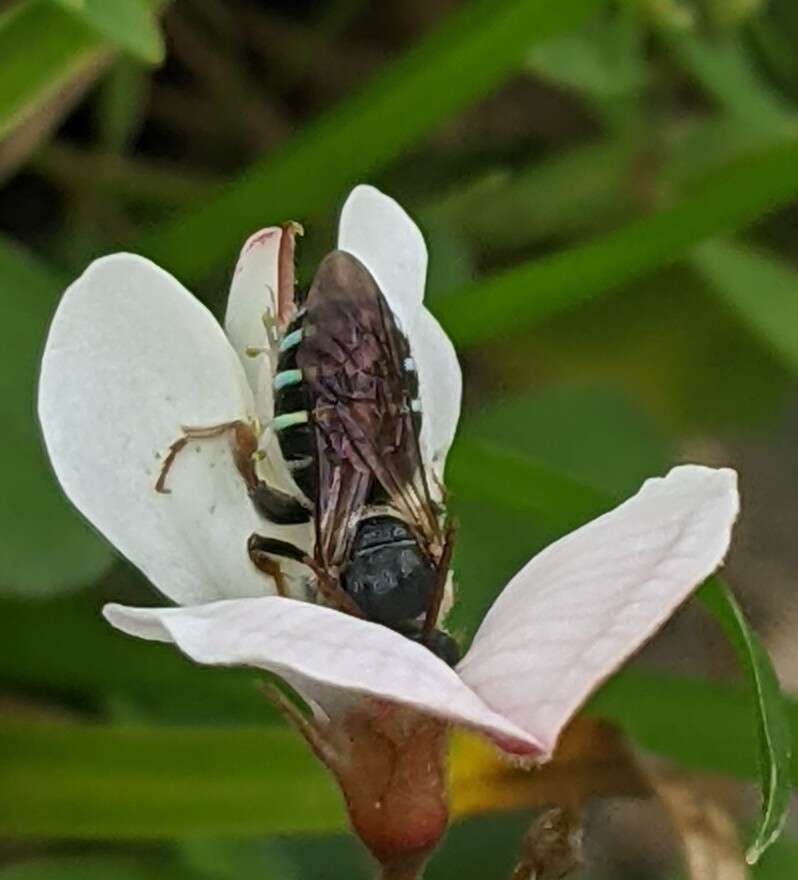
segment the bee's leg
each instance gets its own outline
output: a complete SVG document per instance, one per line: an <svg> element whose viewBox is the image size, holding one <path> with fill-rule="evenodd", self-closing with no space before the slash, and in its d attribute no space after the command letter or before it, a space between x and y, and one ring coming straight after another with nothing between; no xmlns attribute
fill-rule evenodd
<svg viewBox="0 0 798 880"><path fill-rule="evenodd" d="M316 581L319 592L337 609L353 616L363 618L364 613L347 592L341 586L339 582L313 560L308 559L307 563L316 576Z"/></svg>
<svg viewBox="0 0 798 880"><path fill-rule="evenodd" d="M311 520L311 513L296 497L269 486L263 481L258 479L253 486L248 486L248 493L257 511L270 521L279 525L289 525L305 523Z"/></svg>
<svg viewBox="0 0 798 880"><path fill-rule="evenodd" d="M256 509L271 522L282 525L296 524L308 522L311 517L310 511L298 500L289 494L270 486L258 477L255 466L258 443L257 436L252 426L241 419L216 425L201 427L183 427L184 434L170 446L155 486L155 490L166 495L171 491L166 487L166 478L178 454L192 439L207 439L217 437L227 432L233 432L233 452L235 464L247 487L248 493Z"/></svg>
<svg viewBox="0 0 798 880"><path fill-rule="evenodd" d="M279 562L272 556L280 556L301 562L305 562L306 554L301 549L290 543L276 539L268 538L254 533L249 538L247 544L248 555L255 566L261 571L269 575L274 579L279 595L285 597L287 593L284 576Z"/></svg>
<svg viewBox="0 0 798 880"><path fill-rule="evenodd" d="M246 484L248 493L257 511L270 521L279 525L288 525L306 523L311 519L311 512L294 496L270 486L257 475L255 463L258 457L258 439L251 426L239 422L234 428L234 457L236 465Z"/></svg>
<svg viewBox="0 0 798 880"><path fill-rule="evenodd" d="M456 530L456 524L453 520L447 527L443 549L437 569L437 577L422 628L422 638L426 639L435 629L443 600L454 548L454 541Z"/></svg>
<svg viewBox="0 0 798 880"><path fill-rule="evenodd" d="M217 437L229 431L236 431L237 436L240 429L253 430L240 419L211 426L197 427L182 426L183 436L171 444L164 460L155 488L158 493L169 494L171 490L166 488L166 478L177 456L184 447L193 439L208 439Z"/></svg>
<svg viewBox="0 0 798 880"><path fill-rule="evenodd" d="M272 574L271 566L274 561L268 556L281 556L304 564L314 573L318 590L333 606L346 613L363 618L363 613L353 600L330 574L310 556L300 548L289 542L267 537L254 533L248 540L247 547L250 558L256 566L267 573Z"/></svg>

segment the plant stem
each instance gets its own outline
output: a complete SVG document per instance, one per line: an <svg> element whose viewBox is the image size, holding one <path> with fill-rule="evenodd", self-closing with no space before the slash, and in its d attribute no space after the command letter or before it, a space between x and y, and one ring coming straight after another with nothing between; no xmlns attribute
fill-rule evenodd
<svg viewBox="0 0 798 880"><path fill-rule="evenodd" d="M388 865L382 865L379 880L422 880L424 863L426 859L414 859Z"/></svg>

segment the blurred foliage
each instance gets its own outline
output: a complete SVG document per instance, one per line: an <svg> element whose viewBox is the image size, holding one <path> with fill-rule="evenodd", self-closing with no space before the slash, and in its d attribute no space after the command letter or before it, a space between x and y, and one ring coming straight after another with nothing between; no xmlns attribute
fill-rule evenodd
<svg viewBox="0 0 798 880"><path fill-rule="evenodd" d="M730 572L765 636L795 624L793 539L762 567L756 543L791 520L784 503L757 495L759 476L795 470L798 329L798 8L792 0L483 0L370 4L357 0L230 0L15 0L0 11L0 366L5 437L0 508L0 788L6 837L0 880L186 878L365 878L370 868L353 842L341 836L338 795L257 692L257 677L248 671L197 669L163 645L140 645L108 630L97 611L107 598L151 605L158 597L67 505L48 470L35 421L35 381L48 320L65 284L94 256L121 246L146 253L174 271L220 314L233 255L251 229L295 217L307 225L298 269L304 282L332 240L336 208L347 187L365 177L396 195L419 219L430 241L430 303L464 354L466 411L448 476L460 529L453 629L467 642L497 591L531 554L680 459L740 465L752 511L744 517ZM758 718L766 809L759 840L773 832L798 769L787 760L798 717L791 701L784 729L773 669L730 594L711 584L703 593L742 651L752 689L744 688L705 615L676 621L656 644L654 654L611 680L593 700L588 711L621 725L635 743L690 770L754 778ZM473 817L456 826L428 871L431 878L507 876L529 812ZM598 820L589 827L602 850L585 877L676 877L678 860L645 860L642 849L662 851L654 829L615 839ZM751 872L755 878L792 878L798 869L797 845L788 836ZM753 826L754 811L729 794L730 811ZM795 655L775 658L795 682ZM11 832L48 840L16 843Z"/></svg>

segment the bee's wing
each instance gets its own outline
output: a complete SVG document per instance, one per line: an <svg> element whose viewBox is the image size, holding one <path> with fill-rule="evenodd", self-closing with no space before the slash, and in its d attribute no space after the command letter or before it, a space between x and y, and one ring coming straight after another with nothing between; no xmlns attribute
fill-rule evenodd
<svg viewBox="0 0 798 880"><path fill-rule="evenodd" d="M316 506L317 543L323 563L340 565L346 558L360 512L376 484L382 488L385 501L405 516L428 548L440 534L438 517L431 499L419 447L417 422L411 406L416 393L413 374L406 362L410 350L372 276L354 256L337 250L322 261L306 301L305 335L297 359L311 391L319 464Z"/></svg>
<svg viewBox="0 0 798 880"><path fill-rule="evenodd" d="M372 478L368 471L354 467L350 461L334 461L323 451L325 447L320 444L319 467L319 486L316 502L316 513L314 518L316 533L316 557L323 567L341 566L347 557L358 521L358 515L368 496ZM322 442L323 433L318 424L316 429Z"/></svg>

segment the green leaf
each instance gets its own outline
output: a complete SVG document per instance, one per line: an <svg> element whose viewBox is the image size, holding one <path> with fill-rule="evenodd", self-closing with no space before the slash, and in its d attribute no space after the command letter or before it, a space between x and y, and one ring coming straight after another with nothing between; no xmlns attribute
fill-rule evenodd
<svg viewBox="0 0 798 880"><path fill-rule="evenodd" d="M60 693L87 703L109 703L167 722L264 723L276 717L255 687L259 678L252 670L212 669L195 666L170 645L144 644L122 637L101 618L102 598L93 591L60 596L35 603L19 598L0 599L0 681L4 686ZM155 597L145 593L146 588L132 589L120 565L114 571L113 584L115 597L134 604L151 604Z"/></svg>
<svg viewBox="0 0 798 880"><path fill-rule="evenodd" d="M350 186L378 171L459 111L479 100L520 68L529 48L580 22L599 5L599 0L563 0L557 4L528 0L475 0L453 15L443 26L369 83L359 95L324 116L276 154L248 169L241 177L203 200L195 209L155 229L135 247L188 283L201 278L217 267L231 262L234 254L250 231L268 223L307 218L340 198Z"/></svg>
<svg viewBox="0 0 798 880"><path fill-rule="evenodd" d="M706 243L696 250L690 259L691 263L709 283L710 287L732 308L737 315L773 349L792 370L798 370L798 271L772 254L737 242L720 240Z"/></svg>
<svg viewBox="0 0 798 880"><path fill-rule="evenodd" d="M137 134L144 120L149 90L149 80L148 69L128 57L119 57L102 81L97 106L97 125L99 146L108 154L125 152Z"/></svg>
<svg viewBox="0 0 798 880"><path fill-rule="evenodd" d="M0 499L0 590L42 596L92 581L108 567L113 557L111 550L69 505L55 480L45 456L35 414L35 403L40 357L49 320L58 295L64 286L58 277L50 274L23 252L0 240L0 420L3 425L4 453L0 460L0 481L4 487Z"/></svg>
<svg viewBox="0 0 798 880"><path fill-rule="evenodd" d="M453 452L448 467L448 481L453 491L466 498L476 497L515 510L519 510L544 519L547 525L560 532L567 532L601 512L605 505L602 493L577 480L552 472L550 467L518 452L491 444L463 433ZM518 491L519 484L525 488L523 492Z"/></svg>
<svg viewBox="0 0 798 880"><path fill-rule="evenodd" d="M136 57L150 64L162 63L165 53L164 43L152 5L144 0L50 0L54 3L84 21L103 38Z"/></svg>
<svg viewBox="0 0 798 880"><path fill-rule="evenodd" d="M459 523L455 567L458 590L457 602L448 623L465 643L503 587L531 556L556 538L605 510L607 493L614 490L632 493L646 475L663 470L672 456L652 425L627 396L592 383L583 385L563 383L482 407L475 413L468 413L447 463L447 485L450 490L450 510ZM524 483L524 493L518 493L518 482Z"/></svg>
<svg viewBox="0 0 798 880"><path fill-rule="evenodd" d="M278 840L264 840L260 838L245 840L206 839L200 838L183 842L180 848L186 864L195 868L198 875L209 880L241 880L247 878L262 880L300 880L291 858L283 851Z"/></svg>
<svg viewBox="0 0 798 880"><path fill-rule="evenodd" d="M343 831L345 824L341 799L330 777L293 730L272 727L205 730L178 728L134 728L60 724L46 725L9 721L0 726L0 777L4 791L15 795L0 802L0 828L5 836L135 839Z"/></svg>
<svg viewBox="0 0 798 880"><path fill-rule="evenodd" d="M798 874L798 843L794 836L790 837L785 835L768 851L767 856L756 867L752 872L753 880L790 880Z"/></svg>
<svg viewBox="0 0 798 880"><path fill-rule="evenodd" d="M519 333L537 321L620 287L684 256L690 249L706 239L742 227L759 216L789 202L798 191L798 143L791 140L741 159L706 177L675 204L589 242L517 266L443 298L432 306L457 346L473 345L504 334Z"/></svg>
<svg viewBox="0 0 798 880"><path fill-rule="evenodd" d="M621 496L634 492L648 475L664 470L672 459L671 447L663 439L661 431L630 397L616 389L594 383L562 383L545 385L531 393L508 396L466 415L463 427L466 436L478 436L491 450L517 454L582 484L582 497L588 488L601 494L593 497L592 512L579 511L578 504L571 509L585 516L595 515L597 498L613 494ZM456 443L452 452L455 458L460 454Z"/></svg>
<svg viewBox="0 0 798 880"><path fill-rule="evenodd" d="M110 880L160 880L164 877L168 877L172 880L199 880L202 876L187 870L180 863L138 856L134 859L83 855L79 857L51 858L37 858L0 868L0 880ZM268 874L261 880L269 880Z"/></svg>
<svg viewBox="0 0 798 880"><path fill-rule="evenodd" d="M767 653L747 623L731 592L715 577L699 591L702 601L717 620L735 648L748 680L750 695L756 710L763 806L759 825L748 853L749 862L753 863L778 836L785 821L789 803L790 733L785 714L785 707L776 676ZM474 480L460 485L460 492L475 499L483 497L495 503L500 499L490 486L496 481L506 498L505 504L520 504L525 497L546 496L552 503L536 505L536 516L545 519L560 531L571 502L576 513L580 499L576 494L573 480L549 469L541 478L538 464L526 469L518 461L509 459L504 449L485 450L467 444L465 452L471 456L465 471L490 475L490 479ZM601 512L612 506L613 497L605 495L597 504ZM707 719L707 723L716 724L714 720Z"/></svg>
<svg viewBox="0 0 798 880"><path fill-rule="evenodd" d="M740 40L730 36L711 41L697 36L693 33L683 33L668 39L668 46L685 68L710 97L714 100L727 116L738 118L747 126L759 130L781 131L794 130L797 122L789 107L768 87L756 71L753 60Z"/></svg>
<svg viewBox="0 0 798 880"><path fill-rule="evenodd" d="M107 45L82 21L44 0L24 0L0 18L0 139L32 117L72 81L82 76L100 61Z"/></svg>
<svg viewBox="0 0 798 880"><path fill-rule="evenodd" d="M635 158L635 145L619 138L609 138L564 152L515 172L498 169L447 194L414 210L426 231L437 226L449 227L465 238L472 248L496 256L525 248L537 240L597 229L609 221L616 222L633 209L632 195L628 190L628 177ZM436 252L430 242L430 259L435 260Z"/></svg>
<svg viewBox="0 0 798 880"><path fill-rule="evenodd" d="M700 589L699 598L722 626L749 678L756 703L756 717L760 755L760 771L763 793L763 808L759 824L746 856L747 862L753 865L782 832L788 815L790 796L790 763L792 748L792 734L784 708L784 702L779 683L767 652L749 626L731 590L717 578L712 578Z"/></svg>
<svg viewBox="0 0 798 880"><path fill-rule="evenodd" d="M586 96L599 105L610 100L627 97L638 92L645 86L649 73L642 51L643 31L639 13L629 5L594 17L586 25L575 31L532 50L528 58L529 69L551 80Z"/></svg>
<svg viewBox="0 0 798 880"><path fill-rule="evenodd" d="M331 780L295 732L284 728L235 728L213 729L127 727L58 723L27 722L5 719L0 720L0 788L15 795L0 799L0 830L7 837L59 837L69 839L168 839L177 836L260 836L273 834L336 833L345 828L342 804ZM751 727L745 723L751 707L744 690L730 685L626 670L612 679L591 702L588 712L620 723L644 747L696 769L750 779L756 775ZM798 733L798 704L787 704L791 735ZM791 770L793 783L798 783L798 763Z"/></svg>

